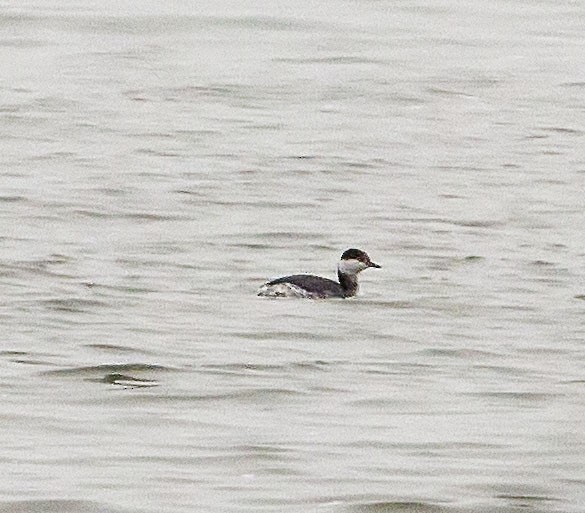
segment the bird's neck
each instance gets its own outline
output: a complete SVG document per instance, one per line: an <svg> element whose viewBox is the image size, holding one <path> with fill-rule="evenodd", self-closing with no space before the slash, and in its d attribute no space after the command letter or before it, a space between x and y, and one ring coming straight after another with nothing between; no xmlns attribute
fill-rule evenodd
<svg viewBox="0 0 585 513"><path fill-rule="evenodd" d="M338 269L337 273L340 285L344 291L346 297L356 296L359 286L357 276L357 274L350 274L344 273L339 270Z"/></svg>

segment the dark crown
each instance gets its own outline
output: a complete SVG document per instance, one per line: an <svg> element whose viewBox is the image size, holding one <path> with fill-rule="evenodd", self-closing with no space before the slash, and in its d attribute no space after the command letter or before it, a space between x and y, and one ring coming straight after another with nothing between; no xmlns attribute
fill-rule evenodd
<svg viewBox="0 0 585 513"><path fill-rule="evenodd" d="M368 256L365 252L358 249L352 248L348 249L342 254L341 259L342 260L354 259L366 262L370 261Z"/></svg>

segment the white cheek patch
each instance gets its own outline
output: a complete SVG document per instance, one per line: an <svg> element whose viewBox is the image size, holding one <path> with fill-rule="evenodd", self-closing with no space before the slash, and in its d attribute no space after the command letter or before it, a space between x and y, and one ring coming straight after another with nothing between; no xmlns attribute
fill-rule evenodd
<svg viewBox="0 0 585 513"><path fill-rule="evenodd" d="M360 261L356 259L347 259L343 260L340 260L338 264L338 269L341 273L345 274L354 275L362 271L368 267L367 265Z"/></svg>

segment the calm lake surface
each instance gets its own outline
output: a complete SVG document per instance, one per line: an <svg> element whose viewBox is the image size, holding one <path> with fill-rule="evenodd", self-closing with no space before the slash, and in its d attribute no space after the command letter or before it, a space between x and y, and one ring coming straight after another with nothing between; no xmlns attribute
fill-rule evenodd
<svg viewBox="0 0 585 513"><path fill-rule="evenodd" d="M187 2L183 1L3 0L0 11L0 513L324 512L361 513L585 512L585 3L573 1L337 0ZM318 301L257 298L255 291L267 279L302 271L332 277L341 252L351 246L365 250L384 268L363 273L361 296L351 300Z"/></svg>

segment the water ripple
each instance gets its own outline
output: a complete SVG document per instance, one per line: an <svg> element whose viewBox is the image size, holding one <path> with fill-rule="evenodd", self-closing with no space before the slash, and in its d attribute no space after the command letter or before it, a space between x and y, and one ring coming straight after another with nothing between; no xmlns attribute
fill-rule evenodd
<svg viewBox="0 0 585 513"><path fill-rule="evenodd" d="M359 513L439 513L448 511L448 509L429 502L387 501L373 501L371 502L367 502L357 503L347 508L345 511Z"/></svg>
<svg viewBox="0 0 585 513"><path fill-rule="evenodd" d="M4 501L0 502L0 513L47 513L51 512L68 513L128 513L127 509L115 508L103 503L79 500L61 499L48 499L30 500ZM132 513L139 513L144 510L132 508Z"/></svg>

